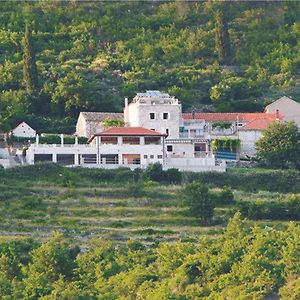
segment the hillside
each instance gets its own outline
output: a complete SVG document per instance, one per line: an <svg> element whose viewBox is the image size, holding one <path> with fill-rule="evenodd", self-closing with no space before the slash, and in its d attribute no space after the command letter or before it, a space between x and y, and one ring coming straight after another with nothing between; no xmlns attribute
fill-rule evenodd
<svg viewBox="0 0 300 300"><path fill-rule="evenodd" d="M20 2L2 1L0 12L0 122L3 131L9 129L21 120L29 121L32 125L42 131L73 131L74 122L80 110L101 111L122 111L124 96L132 97L137 92L153 89L162 90L176 96L183 102L183 110L202 109L204 105L210 105L219 111L260 111L266 101L284 94L293 96L295 100L299 99L299 68L300 4L296 2L180 2L134 1L130 2L48 1ZM27 91L23 76L23 60L25 23L29 25L37 68L37 77L34 91Z"/></svg>
<svg viewBox="0 0 300 300"><path fill-rule="evenodd" d="M275 299L280 294L280 299L299 300L299 276L300 196L299 173L291 170L232 170L225 174L209 173L183 174L183 182L190 182L194 179L209 182L211 192L220 196L213 214L213 220L208 224L201 224L198 218L189 215L188 208L183 201L186 190L183 185L154 182L142 177L143 173L131 171L127 169L112 170L67 168L52 164L44 164L10 169L0 169L0 267L0 299L69 299L80 300L113 299L140 300L165 299ZM228 202L229 187L233 188L234 201ZM133 183L139 177L141 181Z"/></svg>

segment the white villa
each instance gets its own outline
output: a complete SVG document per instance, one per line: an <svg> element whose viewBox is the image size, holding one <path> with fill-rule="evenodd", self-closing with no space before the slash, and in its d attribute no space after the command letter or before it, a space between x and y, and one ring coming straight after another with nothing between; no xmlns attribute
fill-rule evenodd
<svg viewBox="0 0 300 300"><path fill-rule="evenodd" d="M60 145L42 145L37 142L29 147L26 157L27 163L32 164L38 161L51 161L67 165L109 168L125 167L136 168L145 168L151 163L160 162L165 169L172 168L188 171L225 171L225 162L216 160L211 148L211 140L218 138L241 139L241 155L245 157L255 155L255 142L261 137L262 133L270 123L280 121L284 118L277 109L275 113L182 113L181 103L174 97L159 91L147 91L143 93L138 93L129 104L128 98L125 98L124 113L81 112L79 116L76 128L76 135L89 137L88 144L79 145L77 137L74 145L65 145L62 140ZM123 120L126 127L117 127L104 130L104 124L106 120ZM226 128L218 127L219 123L227 123Z"/></svg>

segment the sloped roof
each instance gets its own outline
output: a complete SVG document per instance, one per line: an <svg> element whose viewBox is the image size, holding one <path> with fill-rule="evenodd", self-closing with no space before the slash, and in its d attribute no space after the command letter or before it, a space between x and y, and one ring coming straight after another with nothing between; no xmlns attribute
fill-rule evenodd
<svg viewBox="0 0 300 300"><path fill-rule="evenodd" d="M94 134L89 140L88 142L91 142L94 138L96 136L166 136L166 134L159 133L159 132L141 127L115 127L108 129L99 133Z"/></svg>
<svg viewBox="0 0 300 300"><path fill-rule="evenodd" d="M103 112L102 112L81 112L80 114L82 115L87 122L102 122L109 119L118 120L124 120L124 114L122 113Z"/></svg>
<svg viewBox="0 0 300 300"><path fill-rule="evenodd" d="M240 130L248 131L253 130L262 131L266 129L267 129L268 126L273 123L277 121L273 119L255 119L246 124L238 130L242 131Z"/></svg>
<svg viewBox="0 0 300 300"><path fill-rule="evenodd" d="M257 119L266 119L266 118L275 120L277 119L277 115L275 114L259 113L195 113L194 115L194 119L202 119L208 121L236 121L238 120L244 122L248 122ZM182 116L184 120L188 120L193 119L193 113L183 113ZM279 119L281 119L284 117L281 115L279 115Z"/></svg>

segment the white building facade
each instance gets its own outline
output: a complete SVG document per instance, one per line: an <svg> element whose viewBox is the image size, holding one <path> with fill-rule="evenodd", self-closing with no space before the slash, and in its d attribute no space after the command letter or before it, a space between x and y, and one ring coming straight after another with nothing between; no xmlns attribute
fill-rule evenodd
<svg viewBox="0 0 300 300"><path fill-rule="evenodd" d="M265 112L268 113L279 113L283 115L283 120L287 122L292 121L296 123L299 128L300 126L300 103L297 102L288 97L284 96L273 102L267 106L266 105Z"/></svg>
<svg viewBox="0 0 300 300"><path fill-rule="evenodd" d="M131 127L142 127L154 130L166 134L168 138L175 139L179 139L179 129L181 117L181 105L178 99L169 95L169 94L158 91L146 91L146 93L139 93L134 97L132 102L128 104L128 99L125 99L124 117L125 125Z"/></svg>
<svg viewBox="0 0 300 300"><path fill-rule="evenodd" d="M26 123L24 122L22 122L14 129L12 131L13 136L18 137L30 138L34 138L36 135L36 131Z"/></svg>
<svg viewBox="0 0 300 300"><path fill-rule="evenodd" d="M206 171L213 171L224 172L226 168L225 164L217 165L214 156L205 148L206 140L197 141L205 146L195 152L195 141L189 140L166 140L166 135L149 129L138 127L123 127L121 128L112 128L94 135L89 140L89 145L80 145L76 143L73 145L61 143L60 145L51 145L39 144L37 139L37 143L30 146L26 154L26 160L28 164L33 164L43 161L48 161L70 166L80 166L94 168L103 168L112 169L121 167L138 168L146 168L149 164L158 163L162 164L164 169L177 168L182 171L193 171L197 172ZM184 153L180 152L184 149Z"/></svg>

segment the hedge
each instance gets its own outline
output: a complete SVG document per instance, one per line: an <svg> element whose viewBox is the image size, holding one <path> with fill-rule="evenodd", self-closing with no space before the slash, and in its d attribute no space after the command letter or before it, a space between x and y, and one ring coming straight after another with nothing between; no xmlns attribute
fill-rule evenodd
<svg viewBox="0 0 300 300"><path fill-rule="evenodd" d="M226 186L236 189L245 191L254 192L261 190L285 193L300 193L300 172L295 170L285 170L255 169L241 170L237 169L235 170L230 170L225 173L210 172L200 173L195 173L185 172L183 175L184 182L190 182L194 180L198 180L213 187L218 187L222 188Z"/></svg>

